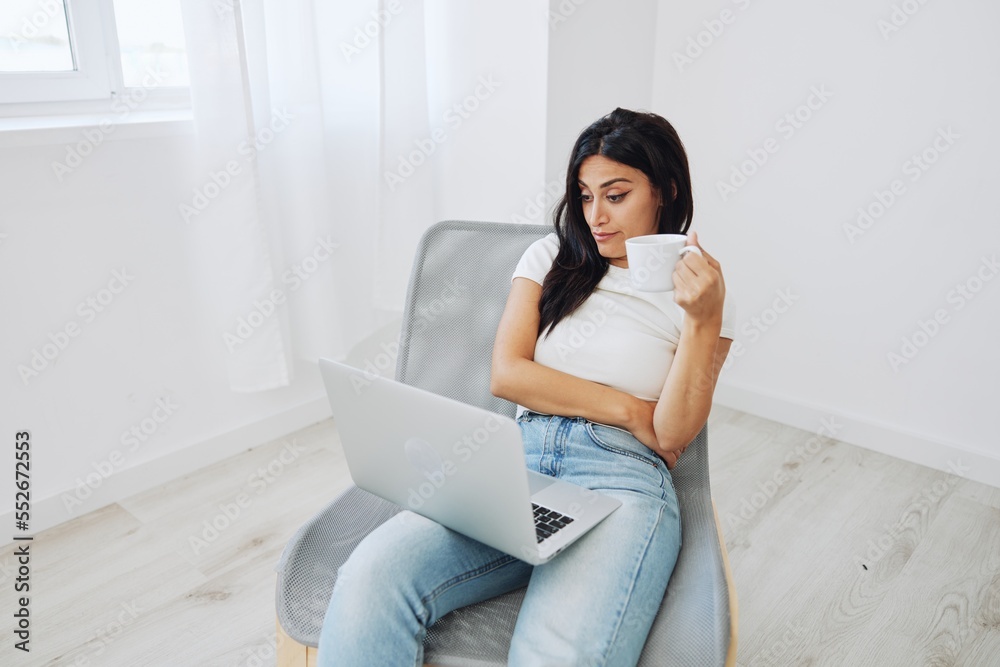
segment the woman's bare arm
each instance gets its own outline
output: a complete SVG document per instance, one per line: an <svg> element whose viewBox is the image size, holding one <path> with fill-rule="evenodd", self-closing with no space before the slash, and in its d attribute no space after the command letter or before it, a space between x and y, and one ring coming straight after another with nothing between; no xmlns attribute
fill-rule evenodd
<svg viewBox="0 0 1000 667"><path fill-rule="evenodd" d="M632 421L641 401L630 394L544 366L534 361L534 352L540 315L538 306L542 289L540 285L526 278L514 278L505 309L499 324L492 357L491 390L493 394L542 413L566 416L580 416L596 422L627 428ZM647 447L655 443L650 434Z"/></svg>
<svg viewBox="0 0 1000 667"><path fill-rule="evenodd" d="M718 376L729 350L731 340L720 337L725 287L719 262L702 249L702 256L691 252L679 262L675 271L675 301L686 311L680 341L653 414L653 425L661 454L682 451L698 433L707 421ZM687 245L697 245L697 235L692 232Z"/></svg>

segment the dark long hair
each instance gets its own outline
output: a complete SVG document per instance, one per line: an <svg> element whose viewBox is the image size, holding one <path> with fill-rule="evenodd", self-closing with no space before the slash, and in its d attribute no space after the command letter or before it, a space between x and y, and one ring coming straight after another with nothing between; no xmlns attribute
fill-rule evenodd
<svg viewBox="0 0 1000 667"><path fill-rule="evenodd" d="M583 161L590 156L599 155L642 171L663 196L657 233L687 234L693 214L693 201L688 161L683 145L672 125L659 115L617 108L584 130L575 143L567 171L565 193L554 212L554 224L559 240L559 250L551 268L544 280L540 302L539 335L547 335L556 324L575 310L587 299L607 272L609 260L600 255L597 245L584 216L579 185L579 172Z"/></svg>

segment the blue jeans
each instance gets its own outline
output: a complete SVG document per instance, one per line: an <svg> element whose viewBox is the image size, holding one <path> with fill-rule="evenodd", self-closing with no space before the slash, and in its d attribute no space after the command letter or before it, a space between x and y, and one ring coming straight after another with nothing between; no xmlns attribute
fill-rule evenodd
<svg viewBox="0 0 1000 667"><path fill-rule="evenodd" d="M422 666L426 629L451 611L528 585L507 656L513 667L607 665L636 665L662 600L681 545L681 527L676 494L667 464L627 431L581 419L527 412L519 418L527 468L619 498L623 505L550 562L535 567L405 509L364 538L338 573L321 632L318 656L320 666Z"/></svg>

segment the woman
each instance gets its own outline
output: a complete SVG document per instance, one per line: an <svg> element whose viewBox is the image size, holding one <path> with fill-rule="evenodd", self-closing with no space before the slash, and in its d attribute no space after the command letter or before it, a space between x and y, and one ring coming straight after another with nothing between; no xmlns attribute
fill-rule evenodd
<svg viewBox="0 0 1000 667"><path fill-rule="evenodd" d="M681 544L681 525L670 471L708 418L716 379L733 337L720 264L705 251L686 253L673 272L674 292L638 293L629 286L625 239L653 233L687 233L693 206L687 158L672 125L658 115L618 109L588 127L576 141L567 173L566 192L556 211L556 232L530 245L513 273L510 295L495 338L491 392L516 403L528 468L615 496L623 505L554 560L535 567L405 510L367 536L340 570L322 629L318 656L322 665L422 665L425 630L449 611L528 585L507 658L511 666L636 665L663 596ZM686 244L698 245L694 233Z"/></svg>

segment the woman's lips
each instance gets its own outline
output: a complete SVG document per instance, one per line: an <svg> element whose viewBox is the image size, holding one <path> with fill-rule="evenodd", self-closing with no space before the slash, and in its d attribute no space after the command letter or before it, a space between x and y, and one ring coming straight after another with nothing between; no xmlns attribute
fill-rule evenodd
<svg viewBox="0 0 1000 667"><path fill-rule="evenodd" d="M614 236L617 232L603 234L594 232L594 236L597 241L604 241L609 239Z"/></svg>

